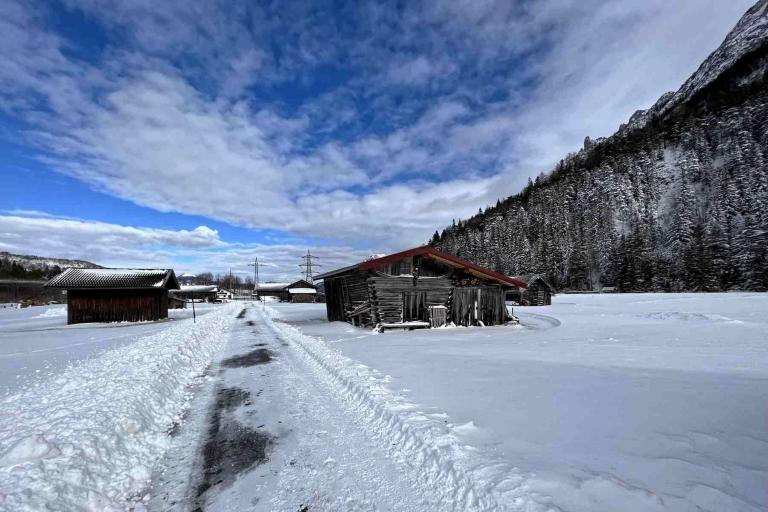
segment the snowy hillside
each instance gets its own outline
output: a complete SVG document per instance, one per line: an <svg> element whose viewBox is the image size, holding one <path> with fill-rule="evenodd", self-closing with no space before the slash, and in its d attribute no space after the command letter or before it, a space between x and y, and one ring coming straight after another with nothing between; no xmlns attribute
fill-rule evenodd
<svg viewBox="0 0 768 512"><path fill-rule="evenodd" d="M583 150L567 157L548 175L542 175L521 192L474 216L434 234L432 245L508 274L544 273L557 288L598 289L602 286L616 286L625 291L768 289L768 107L768 0L760 0L743 18L723 43L676 93L665 94L651 110L639 112L613 136L593 142L587 139Z"/></svg>
<svg viewBox="0 0 768 512"><path fill-rule="evenodd" d="M0 259L4 259L22 266L26 270L41 270L45 268L57 266L63 269L68 267L79 268L102 268L102 267L88 261L80 260L75 260L60 258L52 258L29 255L23 255L13 254L6 252L0 252Z"/></svg>

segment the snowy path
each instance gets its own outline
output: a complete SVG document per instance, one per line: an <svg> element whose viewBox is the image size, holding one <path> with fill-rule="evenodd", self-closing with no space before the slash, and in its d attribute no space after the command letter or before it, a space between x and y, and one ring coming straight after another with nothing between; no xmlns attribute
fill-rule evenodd
<svg viewBox="0 0 768 512"><path fill-rule="evenodd" d="M234 331L228 348L199 395L209 395L206 414L194 413L183 426L164 468L157 473L149 509L179 511L195 509L218 511L242 509L270 511L325 510L376 510L407 511L438 510L494 510L501 509L488 489L477 485L451 461L452 440L446 433L442 416L430 418L412 410L400 398L387 395L378 377L373 377L360 365L344 361L286 325L269 317L270 310L251 306ZM248 446L252 457L227 450L227 446ZM193 453L188 446L198 446Z"/></svg>

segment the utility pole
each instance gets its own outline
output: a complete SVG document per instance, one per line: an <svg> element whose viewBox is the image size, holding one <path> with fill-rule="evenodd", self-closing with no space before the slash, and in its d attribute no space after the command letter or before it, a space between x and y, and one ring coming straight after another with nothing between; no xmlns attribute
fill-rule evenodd
<svg viewBox="0 0 768 512"><path fill-rule="evenodd" d="M259 267L262 266L266 266L264 265L259 263L258 258L259 257L256 257L253 263L248 264L248 266L253 266L254 268L254 291L253 289L254 294L257 293L258 288L259 284Z"/></svg>
<svg viewBox="0 0 768 512"><path fill-rule="evenodd" d="M321 265L313 263L312 259L318 257L311 255L309 248L306 255L301 257L305 262L298 266L304 268L304 279L309 283L313 283L313 267L320 267Z"/></svg>

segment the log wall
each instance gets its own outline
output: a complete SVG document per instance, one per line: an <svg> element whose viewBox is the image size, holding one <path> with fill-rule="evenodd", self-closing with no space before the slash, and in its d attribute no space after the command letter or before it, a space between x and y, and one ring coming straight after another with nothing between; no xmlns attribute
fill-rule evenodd
<svg viewBox="0 0 768 512"><path fill-rule="evenodd" d="M415 279L411 277L392 277L374 276L367 279L372 291L372 323L398 323L406 320L428 320L428 313L427 308L431 306L448 304L452 284L450 278L427 278ZM404 305L408 305L406 309L411 311L406 315L417 318L404 318Z"/></svg>
<svg viewBox="0 0 768 512"><path fill-rule="evenodd" d="M462 325L500 325L508 320L503 288L460 273L438 277L388 276L382 273L351 271L346 274L324 279L328 321L344 321L358 325L372 327L378 324L391 324L409 321L429 321L429 306L446 306L447 321Z"/></svg>
<svg viewBox="0 0 768 512"><path fill-rule="evenodd" d="M465 326L482 324L487 326L492 325L499 325L506 322L507 314L504 290L497 286L479 286L477 287L459 287L454 289L451 310L451 316L454 323Z"/></svg>

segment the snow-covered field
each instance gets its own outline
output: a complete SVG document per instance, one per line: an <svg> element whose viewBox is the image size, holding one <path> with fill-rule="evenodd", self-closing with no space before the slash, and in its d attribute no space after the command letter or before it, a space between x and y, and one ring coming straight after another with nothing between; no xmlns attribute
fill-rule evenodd
<svg viewBox="0 0 768 512"><path fill-rule="evenodd" d="M138 323L82 324L67 326L66 321L66 305L52 305L20 309L0 308L0 395L14 390L41 377L47 378L60 372L76 362L92 357L106 350L133 342L141 335L159 332L170 327L173 321ZM170 319L178 320L192 317L192 309L169 310ZM200 315L211 311L216 305L202 304L196 306L196 313Z"/></svg>
<svg viewBox="0 0 768 512"><path fill-rule="evenodd" d="M27 511L52 510L123 510L128 499L143 490L154 467L162 456L168 444L168 429L189 398L189 385L209 366L212 357L227 343L227 330L237 306L226 305L210 310L194 324L188 319L143 324L63 326L66 318L52 309L38 308L3 312L2 343L5 369L15 371L14 360L29 365L49 364L34 378L27 379L0 397L0 510ZM179 317L186 317L183 311L173 313Z"/></svg>
<svg viewBox="0 0 768 512"><path fill-rule="evenodd" d="M768 507L768 294L733 294L604 295L558 296L553 307L514 308L523 325L480 328L451 328L378 334L343 323L327 323L323 304L232 304L212 307L192 325L188 311L173 312L178 321L114 326L66 326L61 307L0 311L0 336L6 367L16 373L0 404L0 510L44 510L229 511L497 511L755 511Z"/></svg>
<svg viewBox="0 0 768 512"><path fill-rule="evenodd" d="M497 502L532 507L538 504L568 511L760 511L768 508L768 294L704 294L559 295L552 307L514 308L522 321L522 327L460 328L376 334L341 323L326 323L323 305L272 304L281 318L322 344L380 373L390 395L403 397L429 421L444 418L447 439L454 439L457 462Z"/></svg>

